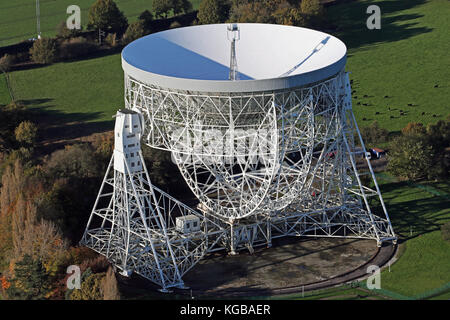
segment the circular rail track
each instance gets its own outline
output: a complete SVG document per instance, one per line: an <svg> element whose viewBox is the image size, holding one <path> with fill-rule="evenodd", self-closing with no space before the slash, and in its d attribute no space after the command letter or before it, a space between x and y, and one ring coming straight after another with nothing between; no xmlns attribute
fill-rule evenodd
<svg viewBox="0 0 450 320"><path fill-rule="evenodd" d="M174 293L181 294L191 295L201 298L226 298L271 296L280 295L292 294L310 291L328 288L360 279L368 277L367 268L371 265L375 265L381 268L387 264L394 256L398 246L387 243L380 247L375 247L369 258L362 262L355 259L359 262L349 266L350 270L344 271L325 279L310 282L306 281L303 283L292 285L288 285L281 287L249 287L244 284L240 287L232 287L214 290L209 287L210 283L201 287L202 280L198 273L192 278L187 273L186 278L186 285L190 284L190 279L196 279L195 284L192 288L192 293L190 290L184 291L178 290ZM225 281L223 278L234 277L231 275L217 275ZM311 241L321 241L327 239L311 239ZM369 242L366 240L353 240L357 242ZM273 248L273 250L280 250L283 246ZM286 281L289 281L289 273L284 273L287 277ZM351 253L341 253L346 254L351 258ZM223 259L229 259L234 257L226 257ZM239 278L234 280L239 283ZM214 264L208 267L213 268ZM245 278L241 278L243 283ZM311 254L317 253L313 251Z"/></svg>

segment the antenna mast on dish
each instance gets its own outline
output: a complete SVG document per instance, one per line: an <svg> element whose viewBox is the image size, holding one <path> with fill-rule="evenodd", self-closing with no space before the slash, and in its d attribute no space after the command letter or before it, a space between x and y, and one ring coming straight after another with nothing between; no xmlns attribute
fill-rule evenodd
<svg viewBox="0 0 450 320"><path fill-rule="evenodd" d="M240 32L239 28L237 24L230 24L227 28L227 32L228 40L231 41L230 67L229 76L229 80L237 80L239 79L238 75L238 71L236 55L236 50L235 45L236 41L240 39Z"/></svg>

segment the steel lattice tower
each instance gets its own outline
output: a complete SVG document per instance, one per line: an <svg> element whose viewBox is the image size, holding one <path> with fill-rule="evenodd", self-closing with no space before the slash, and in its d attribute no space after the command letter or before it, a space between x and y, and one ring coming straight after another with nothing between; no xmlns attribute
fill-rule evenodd
<svg viewBox="0 0 450 320"><path fill-rule="evenodd" d="M117 112L115 132L115 149L81 243L108 257L127 276L133 271L156 283L164 290L173 287L184 287L182 276L206 254L223 249L232 254L244 249L252 251L259 246L271 246L272 239L287 236L338 237L376 240L378 245L396 238L351 107L351 88L348 75L343 69L346 60L334 64L337 68L318 73L322 80L286 85L287 81L271 80L270 84L281 88L238 91L239 85L266 87L266 82L227 81L220 91L209 92L163 87L166 79L144 75L128 65L123 53L125 76L125 109ZM200 202L196 208L190 208L152 185L140 149L141 141L154 148L170 151L185 181ZM308 59L334 40L329 36L310 46L315 49ZM302 79L297 66L289 71L288 79ZM370 197L378 200L380 210L374 211L369 202ZM165 32L172 41L178 37L176 29ZM210 25L191 30L211 30L222 26ZM174 84L180 86L180 80L174 79ZM213 86L206 80L204 86Z"/></svg>

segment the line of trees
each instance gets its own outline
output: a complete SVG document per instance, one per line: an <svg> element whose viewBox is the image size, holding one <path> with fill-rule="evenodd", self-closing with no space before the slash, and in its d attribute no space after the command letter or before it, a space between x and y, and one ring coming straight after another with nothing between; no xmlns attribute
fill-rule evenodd
<svg viewBox="0 0 450 320"><path fill-rule="evenodd" d="M160 28L154 23L154 18L166 18L172 14L176 16L193 11L190 0L154 0L152 8L154 15L148 10L144 10L139 16L137 21L130 23L124 14L113 0L98 0L89 8L87 30L96 31L92 33L84 33L80 30L71 30L67 28L65 20L57 26L57 35L54 39L44 37L35 41L28 53L21 53L5 56L0 59L0 65L7 68L16 63L25 62L29 60L39 64L50 64L56 61L78 58L97 52L99 49L114 48L120 45L125 45ZM252 23L270 23L299 26L320 27L324 20L324 9L319 0L202 0L195 21L186 23L201 24L208 24L229 22ZM181 26L179 21L175 20L169 25L164 25L164 28L175 28ZM102 46L98 41L99 35L97 31L104 31Z"/></svg>
<svg viewBox="0 0 450 320"><path fill-rule="evenodd" d="M173 15L178 15L183 13L187 13L192 10L192 3L188 0L153 0L153 10L157 18L167 18L170 13L173 13Z"/></svg>
<svg viewBox="0 0 450 320"><path fill-rule="evenodd" d="M111 138L99 138L90 144L69 146L55 152L43 159L37 156L36 150L39 133L38 127L31 120L23 105L15 101L6 106L0 106L0 295L2 299L87 299L93 295L97 298L120 297L116 278L108 273L109 263L86 248L77 247L86 218L92 206L105 164L111 153L112 145ZM89 291L91 296L85 294L81 291L68 291L66 285L67 277L66 270L69 265L79 265L86 278L94 277L102 284Z"/></svg>
<svg viewBox="0 0 450 320"><path fill-rule="evenodd" d="M97 0L90 8L88 14L88 19L87 30L103 32L104 34L103 49L105 45L113 48L121 45L125 45L145 35L153 32L154 26L153 22L154 16L149 10L144 10L139 16L137 21L130 23L124 14L113 0ZM57 26L57 36L54 38L42 38L35 41L29 52L30 59L34 62L40 64L49 64L59 60L65 60L85 56L99 50L100 46L97 33L89 35L90 37L83 36L82 30L71 30L67 28L65 20ZM192 10L192 6L189 0L153 0L153 10L156 18L166 18L171 13L177 15L190 12ZM3 65L10 65L14 63L14 57L8 56L3 59ZM175 21L170 27L176 27L181 25Z"/></svg>
<svg viewBox="0 0 450 320"><path fill-rule="evenodd" d="M198 24L206 24L230 22L249 23L269 23L299 26L320 27L323 23L324 13L324 9L319 0L202 0L199 7L198 20Z"/></svg>
<svg viewBox="0 0 450 320"><path fill-rule="evenodd" d="M113 151L113 132L96 135L87 142L68 145L43 157L39 156L39 129L31 120L24 106L18 102L13 102L7 106L0 106L0 296L4 299L113 299L120 297L119 285L107 260L89 249L77 246L85 227L105 171ZM144 156L153 182L161 188L174 194L186 194L188 188L179 182L183 180L180 175L172 174L178 171L170 159L170 153L144 148ZM83 281L80 289L70 290L66 287L67 276L66 271L69 265L80 265Z"/></svg>

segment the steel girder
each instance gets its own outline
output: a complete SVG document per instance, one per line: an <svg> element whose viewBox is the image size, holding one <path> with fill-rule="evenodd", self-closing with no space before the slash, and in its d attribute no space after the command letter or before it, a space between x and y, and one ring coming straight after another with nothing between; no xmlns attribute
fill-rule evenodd
<svg viewBox="0 0 450 320"><path fill-rule="evenodd" d="M134 271L166 289L172 287L184 287L182 276L207 253L224 249L234 253L245 248L252 252L256 246L271 246L272 239L284 236L342 237L376 240L378 245L385 241L397 241L370 162L351 108L351 91L348 74L341 72L335 76L312 86L280 91L236 94L212 94L171 90L141 83L125 75L125 107L141 112L145 122L144 142L152 147L170 151L186 182L201 203L196 209L189 208L151 184L145 165L143 171L135 174L122 174L109 167L83 237L82 243L105 255L120 269L128 273ZM202 231L190 234L184 234L176 230L174 220L177 216L190 214L199 216ZM376 198L380 208L375 215L369 198ZM227 142L239 148L227 148ZM364 174L370 179L361 179Z"/></svg>

